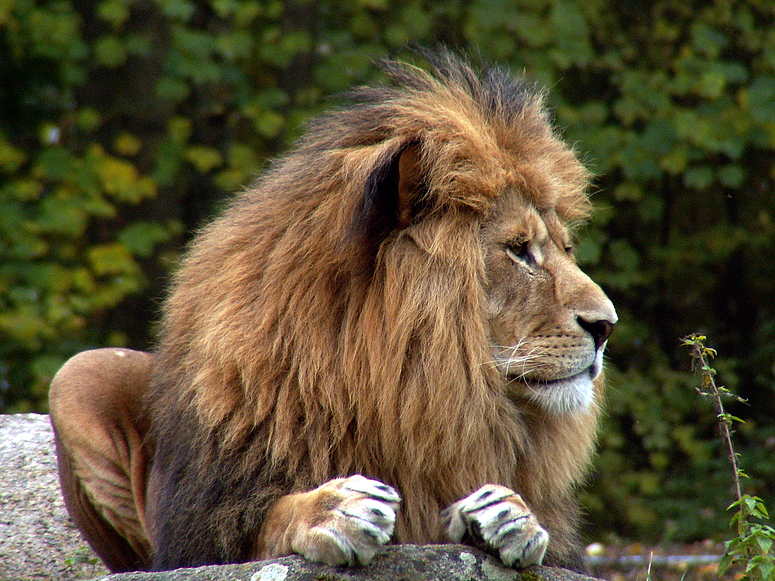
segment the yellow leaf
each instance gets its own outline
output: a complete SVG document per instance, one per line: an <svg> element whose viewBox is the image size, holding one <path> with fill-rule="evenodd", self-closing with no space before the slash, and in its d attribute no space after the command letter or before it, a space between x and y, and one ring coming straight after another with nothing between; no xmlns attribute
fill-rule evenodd
<svg viewBox="0 0 775 581"><path fill-rule="evenodd" d="M122 132L114 139L114 148L117 153L124 156L134 156L138 154L142 146L142 141L138 138L128 133Z"/></svg>
<svg viewBox="0 0 775 581"><path fill-rule="evenodd" d="M201 172L206 173L223 164L223 156L215 149L210 147L200 146L191 146L185 150L185 158L190 162Z"/></svg>

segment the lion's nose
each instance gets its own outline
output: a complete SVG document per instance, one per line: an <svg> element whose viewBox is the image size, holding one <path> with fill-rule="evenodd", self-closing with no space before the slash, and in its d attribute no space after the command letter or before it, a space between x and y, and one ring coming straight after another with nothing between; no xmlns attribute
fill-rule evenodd
<svg viewBox="0 0 775 581"><path fill-rule="evenodd" d="M589 319L582 316L577 316L577 323L592 336L597 349L607 341L614 329L615 325L615 321L610 321L605 319L589 318Z"/></svg>

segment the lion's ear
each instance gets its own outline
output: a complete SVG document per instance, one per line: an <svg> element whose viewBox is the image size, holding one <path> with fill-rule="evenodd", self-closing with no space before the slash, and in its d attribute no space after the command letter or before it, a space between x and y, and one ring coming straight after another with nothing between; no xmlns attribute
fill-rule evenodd
<svg viewBox="0 0 775 581"><path fill-rule="evenodd" d="M397 206L398 227L403 228L409 225L414 217L415 207L418 200L422 181L418 143L411 143L402 150L398 155Z"/></svg>
<svg viewBox="0 0 775 581"><path fill-rule="evenodd" d="M363 236L370 242L378 245L391 231L404 228L410 224L415 216L422 186L422 175L420 163L419 143L413 141L398 145L394 150L389 151L376 162L369 174L365 184L362 206L353 223L353 231Z"/></svg>

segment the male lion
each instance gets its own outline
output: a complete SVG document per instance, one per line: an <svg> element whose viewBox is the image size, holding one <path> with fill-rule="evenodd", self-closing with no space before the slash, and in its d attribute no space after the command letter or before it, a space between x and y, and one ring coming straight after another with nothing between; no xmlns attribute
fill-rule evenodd
<svg viewBox="0 0 775 581"><path fill-rule="evenodd" d="M384 543L470 542L492 550L506 565L523 566L540 562L584 569L576 534L577 506L573 494L590 461L602 394L602 352L617 318L611 302L574 262L571 230L588 215L587 173L551 128L539 91L497 69L478 76L467 63L443 54L431 74L398 62L385 65L394 85L355 90L353 107L337 110L314 123L305 138L195 238L166 300L158 349L152 354L116 349L90 350L71 359L52 382L51 401L64 496L73 519L109 567L115 571L247 561L295 553L330 564L367 563Z"/></svg>

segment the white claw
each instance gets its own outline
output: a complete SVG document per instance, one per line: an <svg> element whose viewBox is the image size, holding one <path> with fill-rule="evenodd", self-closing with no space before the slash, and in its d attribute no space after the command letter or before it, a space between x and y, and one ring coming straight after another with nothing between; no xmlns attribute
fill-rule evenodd
<svg viewBox="0 0 775 581"><path fill-rule="evenodd" d="M460 542L467 533L483 542L492 549L497 551L503 563L508 566L524 567L541 562L545 553L549 538L548 533L542 528L521 497L508 488L495 485L486 485L445 510L442 515L446 525L447 536L454 542Z"/></svg>
<svg viewBox="0 0 775 581"><path fill-rule="evenodd" d="M381 546L389 542L394 530L397 511L401 498L393 488L375 480L370 480L358 474L344 479L331 481L322 486L337 500L337 503L327 514L321 523L308 530L293 549L297 552L312 560L332 565L343 565L368 564Z"/></svg>

